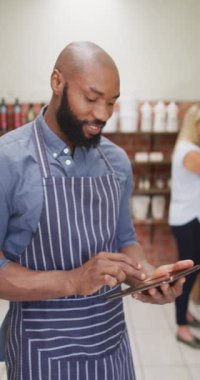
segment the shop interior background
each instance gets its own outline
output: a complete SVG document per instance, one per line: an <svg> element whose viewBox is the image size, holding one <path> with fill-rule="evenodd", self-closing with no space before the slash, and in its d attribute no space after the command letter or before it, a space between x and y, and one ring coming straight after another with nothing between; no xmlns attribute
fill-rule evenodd
<svg viewBox="0 0 200 380"><path fill-rule="evenodd" d="M121 93L133 96L134 100L194 102L200 99L200 52L199 48L200 34L200 0L31 0L0 0L0 23L1 27L0 40L0 60L1 64L0 77L0 98L4 98L7 103L14 103L17 97L20 103L47 103L51 97L50 76L57 55L65 45L74 40L90 40L102 46L115 60L119 68L121 79ZM125 301L126 314L134 357L137 380L169 379L174 380L198 380L200 371L199 353L177 344L175 337L174 305L156 306L139 303L127 297ZM168 226L157 226L153 246L149 240L149 226L142 228L140 235L143 245L151 257L163 262L174 257L175 250ZM0 324L8 308L8 302L0 300ZM7 380L4 363L0 363L0 380ZM129 136L119 136L125 147L133 143ZM199 318L199 305L193 310Z"/></svg>
<svg viewBox="0 0 200 380"><path fill-rule="evenodd" d="M136 99L149 100L169 99L180 100L195 100L200 98L200 77L199 73L200 61L199 43L200 39L200 4L199 0L139 0L36 0L32 1L22 0L0 0L0 19L1 31L0 35L1 57L0 84L0 96L5 98L6 102L13 102L17 96L21 102L48 102L51 93L49 82L49 77L57 55L64 46L74 40L90 40L100 45L112 55L118 65L121 77L121 93L133 95Z"/></svg>

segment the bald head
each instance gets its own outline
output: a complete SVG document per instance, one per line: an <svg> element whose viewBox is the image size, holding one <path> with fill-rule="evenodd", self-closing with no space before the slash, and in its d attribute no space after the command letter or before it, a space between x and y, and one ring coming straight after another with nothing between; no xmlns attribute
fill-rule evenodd
<svg viewBox="0 0 200 380"><path fill-rule="evenodd" d="M115 63L111 57L101 48L92 42L73 42L64 48L57 58L51 77L51 86L53 91L51 100L45 113L45 119L47 123L56 134L73 147L80 142L85 146L91 145L95 141L99 140L101 134L101 130L113 112L115 103L120 94L120 80L118 71ZM77 132L80 136L77 140ZM73 135L75 130L76 138Z"/></svg>
<svg viewBox="0 0 200 380"><path fill-rule="evenodd" d="M54 68L62 72L66 79L66 80L75 73L80 73L84 72L84 70L88 63L97 63L102 66L113 70L118 74L118 71L115 63L112 59L107 52L97 45L91 42L85 41L79 42L73 42L66 46L59 55L55 64Z"/></svg>

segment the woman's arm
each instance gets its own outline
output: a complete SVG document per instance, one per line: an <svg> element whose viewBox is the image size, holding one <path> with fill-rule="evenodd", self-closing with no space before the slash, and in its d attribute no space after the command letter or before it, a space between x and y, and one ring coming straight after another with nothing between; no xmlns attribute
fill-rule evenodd
<svg viewBox="0 0 200 380"><path fill-rule="evenodd" d="M200 175L200 152L198 151L189 151L191 152L187 153L185 157L184 156L183 164L186 169Z"/></svg>

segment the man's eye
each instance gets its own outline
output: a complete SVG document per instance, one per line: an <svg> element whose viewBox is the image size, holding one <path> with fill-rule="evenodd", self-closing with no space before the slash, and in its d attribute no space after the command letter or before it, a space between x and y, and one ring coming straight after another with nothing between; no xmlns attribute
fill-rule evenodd
<svg viewBox="0 0 200 380"><path fill-rule="evenodd" d="M91 103L96 101L96 99L93 99L86 97L86 99L88 102L92 102Z"/></svg>

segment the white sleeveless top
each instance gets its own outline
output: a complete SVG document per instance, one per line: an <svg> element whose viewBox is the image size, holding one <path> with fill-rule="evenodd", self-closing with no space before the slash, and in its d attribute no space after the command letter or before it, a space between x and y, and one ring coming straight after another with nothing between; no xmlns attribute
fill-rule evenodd
<svg viewBox="0 0 200 380"><path fill-rule="evenodd" d="M184 158L188 152L193 151L199 151L200 153L200 148L196 145L188 141L180 141L177 146L173 155L172 160L172 167L171 190L171 198L169 210L169 224L176 226L185 224L189 222L195 218L200 218L200 175L186 169L183 164Z"/></svg>

